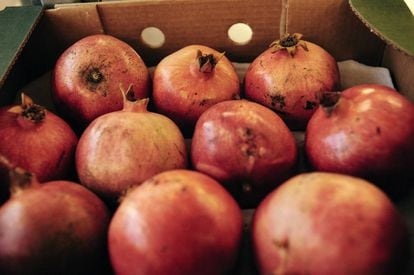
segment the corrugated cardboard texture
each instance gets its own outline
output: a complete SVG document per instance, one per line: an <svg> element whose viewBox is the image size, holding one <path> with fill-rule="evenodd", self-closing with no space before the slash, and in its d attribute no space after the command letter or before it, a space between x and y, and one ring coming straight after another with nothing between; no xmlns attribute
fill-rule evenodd
<svg viewBox="0 0 414 275"><path fill-rule="evenodd" d="M54 34L64 47L89 34L104 32L120 38L128 42L144 56L149 65L156 64L163 56L191 43L201 43L226 52L228 57L240 61L249 61L266 49L268 45L280 35L279 29L282 6L281 0L208 0L199 1L185 0L161 0L155 1L141 0L143 1L108 2L96 4L68 5L46 11L46 16L54 30ZM289 0L288 31L304 33L306 39L319 44L333 54L339 61L347 59L354 59L369 65L380 65L384 48L384 43L367 29L352 12L346 0L329 1L323 0L306 1L296 0ZM233 24L239 22L248 24L253 29L253 39L246 45L237 45L230 40L227 35L228 28ZM140 34L143 29L150 26L159 28L165 34L166 42L162 47L157 49L151 48L141 41Z"/></svg>
<svg viewBox="0 0 414 275"><path fill-rule="evenodd" d="M401 0L383 0L379 1L367 0L350 0L350 4L353 11L367 27L368 27L379 37L395 47L411 56L414 56L414 17L405 3ZM414 4L414 0L410 2Z"/></svg>
<svg viewBox="0 0 414 275"><path fill-rule="evenodd" d="M204 44L220 51L225 51L227 56L233 59L244 60L250 60L266 49L269 44L279 36L280 6L279 1L266 0L254 1L231 0L201 1L182 0L170 1L143 1L88 4L62 7L46 11L46 15L54 29L54 33L62 43L62 46L66 47L87 34L99 33L104 32L115 36L129 43L141 54L149 65L156 64L162 57L187 45L197 43ZM227 35L228 28L235 23L245 23L253 29L253 37L248 45L237 45L230 40ZM146 46L140 38L142 30L147 27L157 27L164 33L166 40L164 45L160 48L154 49Z"/></svg>
<svg viewBox="0 0 414 275"><path fill-rule="evenodd" d="M413 102L414 102L414 57L408 55L396 49L392 46L388 46L384 54L384 65L391 70L397 86L396 88L403 94Z"/></svg>

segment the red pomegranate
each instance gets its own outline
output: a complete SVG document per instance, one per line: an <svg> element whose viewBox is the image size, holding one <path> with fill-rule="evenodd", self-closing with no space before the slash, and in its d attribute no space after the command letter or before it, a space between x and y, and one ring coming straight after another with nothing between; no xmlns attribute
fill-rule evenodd
<svg viewBox="0 0 414 275"><path fill-rule="evenodd" d="M297 159L297 150L294 137L280 117L269 109L256 103L245 100L231 100L216 104L203 113L197 123L192 140L191 149L191 157L194 168L199 171L211 176L226 186L244 208L257 206L258 202L271 190L288 178L294 170Z"/></svg>
<svg viewBox="0 0 414 275"><path fill-rule="evenodd" d="M156 175L142 184L130 190L123 199L119 207L116 211L110 225L108 242L111 262L116 274L153 275L195 275L228 274L234 267L238 253L242 234L242 217L240 208L228 192L217 182L211 178L198 172L187 170L171 170Z"/></svg>
<svg viewBox="0 0 414 275"><path fill-rule="evenodd" d="M169 117L179 125L182 130L192 129L200 115L211 106L221 101L239 98L240 94L240 85L238 76L231 62L223 54L211 48L201 45L190 45L179 50L164 58L156 67L153 78L153 92L154 104L157 111Z"/></svg>
<svg viewBox="0 0 414 275"><path fill-rule="evenodd" d="M252 233L253 249L260 274L317 274L321 275L344 274L401 274L408 259L408 249L409 245L407 229L398 212L388 197L374 185L364 180L346 175L322 172L315 172L295 176L284 183L266 197L256 210L253 218Z"/></svg>
<svg viewBox="0 0 414 275"><path fill-rule="evenodd" d="M69 125L62 119L44 108L44 107L34 103L28 96L22 94L22 103L19 105L8 106L0 108L0 154L4 155L11 162L33 172L41 182L60 179L69 179L73 177L74 171L74 155L78 139L76 135Z"/></svg>
<svg viewBox="0 0 414 275"><path fill-rule="evenodd" d="M110 218L108 210L102 201L94 194L82 186L71 181L54 181L39 183L32 174L20 168L14 168L10 170L11 180L10 186L11 196L0 208L0 274L103 274L110 270L106 249L106 236ZM1 182L2 187L9 182Z"/></svg>
<svg viewBox="0 0 414 275"><path fill-rule="evenodd" d="M307 129L305 139L305 149L310 163L316 170L342 173L362 177L381 185L394 185L405 177L413 176L414 152L414 105L395 90L381 85L367 84L353 87L345 90L332 100L323 103L323 107L318 109L310 120Z"/></svg>
<svg viewBox="0 0 414 275"><path fill-rule="evenodd" d="M150 177L162 171L187 167L187 155L184 138L178 127L168 118L160 114L147 111L148 99L135 100L133 90L128 90L124 97L124 108L120 111L112 112L101 116L94 120L84 131L79 141L76 152L76 167L80 181L84 185L96 192L103 197L109 199L118 198L121 193L132 186L141 183Z"/></svg>
<svg viewBox="0 0 414 275"><path fill-rule="evenodd" d="M318 106L323 95L327 91L333 91L338 89L340 77L336 61L328 52L319 46L311 42L302 40L302 34L292 34L294 35L287 34L280 39L271 44L269 48L260 55L252 62L247 71L245 77L245 94L247 98L264 105L272 109L279 114L290 128L296 130L304 130L308 121Z"/></svg>
<svg viewBox="0 0 414 275"><path fill-rule="evenodd" d="M63 117L71 121L73 125L82 130L94 119L99 116L106 113L122 109L122 97L119 91L119 85L126 87L132 85L137 98L144 98L149 96L150 84L149 72L144 62L134 49L126 43L110 35L106 35L99 34L85 37L75 43L64 52L58 59L53 72L52 91L52 97Z"/></svg>

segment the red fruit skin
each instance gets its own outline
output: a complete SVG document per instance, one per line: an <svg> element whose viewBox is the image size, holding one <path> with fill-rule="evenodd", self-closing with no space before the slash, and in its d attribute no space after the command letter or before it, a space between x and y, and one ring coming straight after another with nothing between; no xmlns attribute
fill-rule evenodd
<svg viewBox="0 0 414 275"><path fill-rule="evenodd" d="M107 228L109 223L110 215L103 202L91 192L78 184L66 181L45 182L39 187L29 187L12 196L0 209L0 274L101 274L107 268L106 241Z"/></svg>
<svg viewBox="0 0 414 275"><path fill-rule="evenodd" d="M106 114L94 120L84 131L77 146L75 159L77 172L81 183L105 199L116 199L127 189L134 185L140 184L150 177L162 171L187 167L188 163L184 138L178 128L171 120L164 116L156 113L146 111L142 112L126 111L122 110Z"/></svg>
<svg viewBox="0 0 414 275"><path fill-rule="evenodd" d="M255 207L266 194L289 177L293 172L296 166L298 152L294 137L280 117L269 109L256 103L245 100L232 100L216 104L202 114L196 125L191 146L191 157L194 168L216 179L227 187L243 208Z"/></svg>
<svg viewBox="0 0 414 275"><path fill-rule="evenodd" d="M398 274L404 267L408 258L408 236L406 227L392 203L385 194L372 184L364 180L344 175L322 172L315 172L306 174L301 174L290 179L275 190L260 204L253 217L252 232L253 249L260 274L318 274L322 275L335 274Z"/></svg>
<svg viewBox="0 0 414 275"><path fill-rule="evenodd" d="M134 49L124 42L112 36L99 34L88 36L80 40L67 49L58 59L54 69L52 83L52 98L61 114L79 128L83 128L94 119L99 116L106 113L122 109L123 101L120 89L120 85L125 89L132 84L136 99L149 97L150 85L150 79L148 70L144 62ZM88 73L94 69L98 69L103 78L98 84L87 80Z"/></svg>
<svg viewBox="0 0 414 275"><path fill-rule="evenodd" d="M339 100L330 112L320 107L308 123L305 139L305 150L310 163L316 170L342 173L362 177L381 184L387 181L397 183L397 179L413 172L414 164L414 105L396 91L384 86L369 84L352 87L342 92Z"/></svg>
<svg viewBox="0 0 414 275"><path fill-rule="evenodd" d="M161 173L152 178L128 192L115 213L110 225L108 242L111 262L116 274L144 274L198 275L209 274L228 274L235 264L240 244L242 233L242 218L241 211L237 204L219 183L207 176L194 171L184 170L174 170Z"/></svg>
<svg viewBox="0 0 414 275"><path fill-rule="evenodd" d="M273 48L270 48L257 57L251 64L248 69L245 76L245 96L249 99L259 103L272 109L280 115L291 130L304 130L308 121L317 108L325 91L333 91L338 88L340 79L338 67L335 59L327 52L316 44L306 41L308 52L298 45L296 55L291 57L287 50L280 50L273 53Z"/></svg>
<svg viewBox="0 0 414 275"><path fill-rule="evenodd" d="M46 117L41 123L35 123L15 113L8 111L12 106L0 108L0 153L12 163L34 173L37 179L41 182L60 179L69 179L73 177L74 169L74 155L78 140L77 136L68 124L61 118L49 111L46 111Z"/></svg>
<svg viewBox="0 0 414 275"><path fill-rule="evenodd" d="M240 83L236 72L230 61L224 55L218 62L211 73L204 73L199 71L199 64L196 58L198 49L204 54L214 54L215 57L221 55L218 51L202 45L190 45L179 50L164 58L157 66L154 72L153 81L153 94L154 104L157 111L169 117L183 129L189 128L193 128L200 115L211 106L219 102L240 97Z"/></svg>

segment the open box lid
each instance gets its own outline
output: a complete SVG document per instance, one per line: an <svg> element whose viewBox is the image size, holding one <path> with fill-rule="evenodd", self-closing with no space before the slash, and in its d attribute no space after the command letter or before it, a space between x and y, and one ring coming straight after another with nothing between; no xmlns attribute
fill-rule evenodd
<svg viewBox="0 0 414 275"><path fill-rule="evenodd" d="M412 14L408 5L409 4L414 6L414 0L380 0L349 0L352 10L368 28L387 43L409 55L414 57L414 10Z"/></svg>
<svg viewBox="0 0 414 275"><path fill-rule="evenodd" d="M1 43L0 50L0 86L1 88L9 72L26 43L40 18L43 10L42 6L23 6L21 7L6 7L4 10L0 11L0 39Z"/></svg>

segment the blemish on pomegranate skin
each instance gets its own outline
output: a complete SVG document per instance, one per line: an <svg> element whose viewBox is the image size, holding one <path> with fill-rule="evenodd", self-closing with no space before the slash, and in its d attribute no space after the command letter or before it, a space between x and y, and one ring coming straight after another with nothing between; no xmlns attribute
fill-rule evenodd
<svg viewBox="0 0 414 275"><path fill-rule="evenodd" d="M317 102L307 100L306 103L306 105L304 107L305 110L312 110L317 106Z"/></svg>
<svg viewBox="0 0 414 275"><path fill-rule="evenodd" d="M257 148L255 141L256 135L252 129L250 128L244 128L239 130L241 139L243 144L241 147L242 153L247 157L252 157L256 156Z"/></svg>
<svg viewBox="0 0 414 275"><path fill-rule="evenodd" d="M284 96L277 94L279 95L270 95L271 102L271 106L275 108L277 108L277 110L282 111L283 108L286 107L285 98Z"/></svg>
<svg viewBox="0 0 414 275"><path fill-rule="evenodd" d="M200 106L204 106L207 105L207 104L209 100L207 99L202 99L199 103Z"/></svg>
<svg viewBox="0 0 414 275"><path fill-rule="evenodd" d="M381 128L377 126L376 129L376 134L379 135L381 134Z"/></svg>
<svg viewBox="0 0 414 275"><path fill-rule="evenodd" d="M288 250L289 248L289 243L287 239L283 240L278 240L274 239L273 242L274 246L278 249Z"/></svg>

